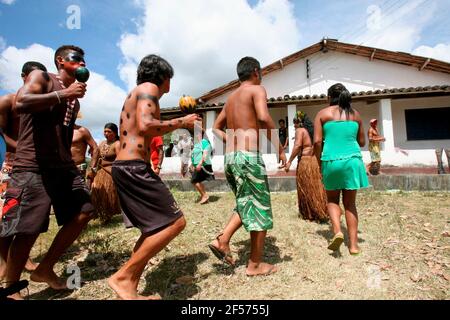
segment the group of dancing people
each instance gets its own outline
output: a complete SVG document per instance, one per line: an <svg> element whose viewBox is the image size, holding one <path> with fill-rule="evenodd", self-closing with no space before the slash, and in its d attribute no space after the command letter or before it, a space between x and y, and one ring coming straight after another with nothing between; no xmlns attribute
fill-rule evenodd
<svg viewBox="0 0 450 320"><path fill-rule="evenodd" d="M58 73L53 74L40 67L33 67L23 75L24 85L10 99L9 105L18 129L15 146L15 153L9 185L5 193L0 230L0 255L7 265L3 284L8 287L19 281L37 237L48 230L51 206L60 228L46 254L37 266L31 269L30 281L45 283L55 290L67 289L67 283L54 272L55 264L96 214L95 199L105 196L92 193L72 155L75 125L80 108L79 100L86 94L87 83L76 82L75 70L86 65L83 49L75 46L62 46L56 50L54 58ZM151 139L179 129L192 130L201 126L201 118L196 113L169 120L160 120L159 98L169 92L174 70L164 58L152 54L143 58L137 69L137 85L125 99L119 118L120 127L109 126L105 128L106 141L95 152L86 176L92 183L91 190L100 190L107 178L112 179L126 226L138 228L141 232L128 261L108 279L109 287L122 299L159 299L159 296L143 296L138 293L138 283L149 260L164 248L185 229L186 221L182 210L151 164ZM251 251L245 272L248 277L277 273L278 267L263 261L264 242L268 230L273 228L272 207L267 174L259 147L260 129L266 130L268 139L275 143L277 138L269 133L276 128L267 108L267 94L262 84L261 64L253 57L244 57L236 64L240 85L228 98L213 127L214 135L225 143L226 149L224 164L226 179L236 197L236 206L229 221L217 237L208 245L213 254L226 263L233 265L237 262L230 251L230 241L235 232L242 226L250 233ZM357 234L358 215L355 204L357 190L369 185L360 150L365 142L360 114L351 107L351 95L342 84L335 84L328 91L330 106L320 111L314 122L314 138L301 128L302 117L298 117L299 128L296 133L296 143L291 158L287 161L283 146L279 144L278 157L284 169L288 171L295 156L299 157L297 182L306 189L299 192L299 208L311 213L310 219L331 219L334 236L329 243L330 250L338 250L343 241L340 223L341 211L338 203L342 192L349 235L349 249L352 254L359 254ZM199 173L207 160L207 153L202 148L196 165ZM315 189L322 174L324 187ZM9 298L22 299L18 292ZM315 195L312 201L307 201L312 191ZM229 137L229 132L240 133ZM105 171L99 180L100 171Z"/></svg>

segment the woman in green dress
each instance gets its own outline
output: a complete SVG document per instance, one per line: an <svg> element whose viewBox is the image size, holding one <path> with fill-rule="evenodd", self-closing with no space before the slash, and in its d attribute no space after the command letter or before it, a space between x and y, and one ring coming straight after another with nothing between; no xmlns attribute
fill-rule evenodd
<svg viewBox="0 0 450 320"><path fill-rule="evenodd" d="M334 236L327 248L336 252L345 239L341 230L340 219L342 213L339 205L340 201L340 194L342 193L349 239L349 254L356 255L360 253L360 249L358 245L358 215L356 207L356 200L357 190L368 187L369 183L362 157L360 148L365 145L365 135L360 115L358 111L351 107L351 94L342 84L338 83L329 88L328 95L330 106L321 110L316 116L314 126L314 144L315 154L321 167L323 181L327 195L327 208L332 224Z"/></svg>
<svg viewBox="0 0 450 320"><path fill-rule="evenodd" d="M208 181L215 180L211 159L212 146L205 135L205 132L202 130L197 130L200 131L196 135L194 142L194 146L192 152L192 156L191 160L192 164L191 169L192 175L191 182L200 194L199 203L202 205L208 203L209 197L203 184L204 181Z"/></svg>

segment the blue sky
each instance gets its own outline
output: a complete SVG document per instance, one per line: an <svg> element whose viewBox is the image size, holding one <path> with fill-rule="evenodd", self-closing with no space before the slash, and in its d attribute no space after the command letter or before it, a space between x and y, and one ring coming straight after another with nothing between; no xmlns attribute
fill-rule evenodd
<svg viewBox="0 0 450 320"><path fill-rule="evenodd" d="M245 54L257 56L263 64L267 64L319 41L324 35L344 42L357 43L413 53L450 61L450 0L303 0L299 1L277 0L227 0L135 0L131 1L107 0L0 0L0 95L13 91L20 85L17 72L27 56L41 57L47 64L51 64L51 51L63 44L75 44L85 49L88 67L96 74L88 84L90 95L87 99L90 110L99 110L94 120L89 112L87 123L97 128L102 121L115 121L115 116L109 116L121 108L123 95L133 87L137 62L146 54L156 53L166 57L176 69L171 94L162 101L162 106L173 106L182 94L199 95L229 81L235 79L234 68L237 58ZM81 11L81 30L69 30L66 25L69 14L65 12L70 5L78 5ZM380 17L375 27L369 25L372 17Z"/></svg>
<svg viewBox="0 0 450 320"><path fill-rule="evenodd" d="M135 30L135 24L132 20L138 18L141 10L130 2L117 0L103 1L47 0L35 1L31 0L18 0L12 5L0 5L0 35L6 40L7 44L22 48L26 47L34 43L39 43L55 49L62 44L76 44L86 50L89 67L113 80L120 86L121 82L117 71L118 63L121 58L121 51L116 47L122 33ZM69 15L66 12L67 7L73 4L79 5L81 9L81 30L69 30L66 26L66 20Z"/></svg>

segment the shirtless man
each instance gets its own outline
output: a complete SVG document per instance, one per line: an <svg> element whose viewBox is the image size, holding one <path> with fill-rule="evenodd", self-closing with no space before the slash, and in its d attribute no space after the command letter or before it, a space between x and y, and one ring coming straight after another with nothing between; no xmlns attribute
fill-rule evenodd
<svg viewBox="0 0 450 320"><path fill-rule="evenodd" d="M226 178L236 196L237 207L230 220L223 231L209 246L213 253L219 258L232 265L236 264L231 254L229 243L234 233L243 225L251 236L251 252L246 271L247 276L269 275L277 271L277 266L262 262L262 257L265 239L267 231L273 228L272 212L267 173L259 148L259 137L261 129L265 129L268 139L278 146L278 157L284 166L286 159L282 144L277 143L278 135L272 136L272 132L275 128L274 122L269 113L267 105L267 95L265 89L261 85L262 78L260 64L255 58L245 57L238 62L237 71L241 85L229 97L222 111L217 118L213 128L215 134L226 142L225 169ZM225 127L232 130L233 134L227 134L223 131Z"/></svg>
<svg viewBox="0 0 450 320"><path fill-rule="evenodd" d="M158 299L157 295L146 297L137 294L137 289L140 278L149 260L160 251L185 228L186 222L182 212L169 190L152 169L150 155L150 142L154 136L160 136L180 128L193 128L196 121L201 121L200 117L194 114L181 118L165 121L160 120L159 99L170 90L170 82L173 75L173 69L167 61L157 55L150 55L143 58L138 68L137 77L137 87L132 90L125 102L120 118L120 150L112 168L112 174L123 211L128 219L134 227L139 228L142 234L135 246L131 257L108 281L109 285L122 300L143 300Z"/></svg>
<svg viewBox="0 0 450 320"><path fill-rule="evenodd" d="M2 177L2 193L7 189L11 174L16 150L20 123L18 114L12 110L12 109L16 94L8 94L0 98L0 127L3 131L5 140L7 145L7 150L5 162L4 162L1 175ZM9 241L0 241L0 280L2 280L6 273L6 262L10 244ZM32 71L37 70L47 71L46 67L38 62L30 61L23 64L21 76L24 83L27 77ZM28 258L25 268L27 271L31 272L36 269L37 265Z"/></svg>
<svg viewBox="0 0 450 320"><path fill-rule="evenodd" d="M74 130L71 149L72 158L76 165L82 176L87 178L90 182L88 184L89 187L94 178L95 174L95 170L99 157L99 151L98 146L88 129L82 126L75 124L74 126ZM90 148L91 156L92 156L89 169L87 168L86 157L87 146L91 147Z"/></svg>
<svg viewBox="0 0 450 320"><path fill-rule="evenodd" d="M7 285L11 286L19 280L30 252L39 234L48 231L50 209L52 205L58 225L62 226L40 264L30 277L31 281L47 283L51 288L58 290L67 288L66 281L59 278L53 270L54 266L60 257L79 235L92 217L93 207L90 201L89 191L75 165L70 151L75 120L80 107L77 99L84 97L86 90L86 83L75 82L75 72L77 68L85 66L83 49L73 46L63 46L57 49L54 58L58 73L52 74L38 70L33 71L27 78L24 85L18 92L13 110L20 114L20 126L16 154L10 187L5 193L5 204L8 208L0 224L0 237L12 241L8 256L6 276ZM20 295L16 294L13 298L20 299Z"/></svg>
<svg viewBox="0 0 450 320"><path fill-rule="evenodd" d="M377 119L370 119L370 127L368 131L369 146L368 147L370 154L371 158L371 162L368 166L367 171L372 175L376 175L380 174L381 162L381 154L380 143L385 141L385 138L378 133L377 124L378 123Z"/></svg>

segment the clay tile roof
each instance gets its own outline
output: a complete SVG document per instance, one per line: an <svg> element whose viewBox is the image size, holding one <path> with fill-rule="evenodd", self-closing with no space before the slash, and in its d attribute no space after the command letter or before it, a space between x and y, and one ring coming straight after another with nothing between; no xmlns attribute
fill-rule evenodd
<svg viewBox="0 0 450 320"><path fill-rule="evenodd" d="M360 101L368 98L372 99L375 98L379 99L398 98L425 97L430 96L450 96L450 85L438 85L434 86L402 88L394 88L371 91L351 92L354 101ZM319 95L315 94L314 95L296 96L285 95L284 97L270 97L267 101L269 107L273 107L293 104L304 105L319 104L327 103L327 94L321 94ZM210 110L220 110L225 104L221 101L220 103L206 104L199 104L197 108L199 112L202 112ZM169 108L161 108L161 114L165 115L176 114L181 114L179 107L171 107Z"/></svg>
<svg viewBox="0 0 450 320"><path fill-rule="evenodd" d="M322 41L274 62L261 70L263 76L275 71L280 70L290 64L319 52L327 53L326 52L332 51L356 55L368 58L374 60L380 60L405 65L416 68L419 70L426 70L450 74L450 63L426 57L417 56L402 52L397 52L371 47L340 42L334 39L322 39ZM238 79L214 89L202 95L199 99L206 101L222 95L227 92L236 88L240 85Z"/></svg>

